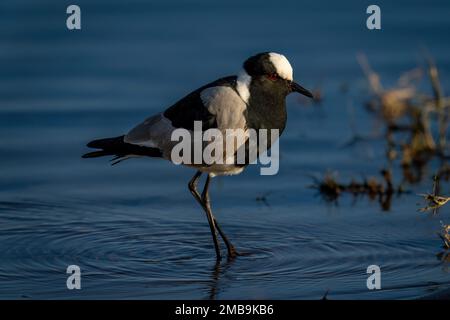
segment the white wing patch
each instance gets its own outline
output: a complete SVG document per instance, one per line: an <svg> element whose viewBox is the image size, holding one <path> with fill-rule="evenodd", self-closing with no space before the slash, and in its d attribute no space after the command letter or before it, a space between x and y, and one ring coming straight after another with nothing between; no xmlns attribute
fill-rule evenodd
<svg viewBox="0 0 450 320"><path fill-rule="evenodd" d="M232 129L246 129L246 120L244 116L244 113L246 109L246 104L237 92L230 87L222 86L208 88L202 91L200 95L203 103L210 113L216 116L217 125L219 130Z"/></svg>
<svg viewBox="0 0 450 320"><path fill-rule="evenodd" d="M269 58L276 70L278 75L282 78L286 80L292 81L293 79L293 71L292 67L289 62L285 56L277 53L269 53Z"/></svg>
<svg viewBox="0 0 450 320"><path fill-rule="evenodd" d="M225 163L234 163L234 159L235 153L239 148L245 144L249 137L246 120L244 113L247 106L239 94L233 88L222 86L206 88L201 94L201 98L210 113L215 115L218 129L221 131L223 140L211 142L212 144L221 143L223 147L223 158ZM226 150L227 141L232 143L233 146L231 150Z"/></svg>

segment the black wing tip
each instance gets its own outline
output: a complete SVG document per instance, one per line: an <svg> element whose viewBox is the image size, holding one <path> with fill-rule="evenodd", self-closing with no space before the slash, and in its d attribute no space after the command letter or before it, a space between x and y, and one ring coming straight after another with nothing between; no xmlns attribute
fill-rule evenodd
<svg viewBox="0 0 450 320"><path fill-rule="evenodd" d="M95 146L95 142L98 140L94 140L89 142L86 144L86 147L92 148L96 148Z"/></svg>
<svg viewBox="0 0 450 320"><path fill-rule="evenodd" d="M90 148L94 148L103 149L112 147L118 144L120 145L121 144L125 142L123 140L125 135L115 137L111 138L106 138L93 140L89 142L86 146Z"/></svg>
<svg viewBox="0 0 450 320"><path fill-rule="evenodd" d="M102 150L103 151L96 151L87 153L82 155L82 158L92 158L104 156L110 154L106 152Z"/></svg>
<svg viewBox="0 0 450 320"><path fill-rule="evenodd" d="M133 155L155 157L162 157L163 153L157 148L146 147L130 144L124 142L124 135L112 138L99 139L88 142L86 146L90 148L101 149L99 150L87 153L81 156L83 158L93 158L111 155L117 157L112 160L112 163L114 165L129 158L126 156Z"/></svg>

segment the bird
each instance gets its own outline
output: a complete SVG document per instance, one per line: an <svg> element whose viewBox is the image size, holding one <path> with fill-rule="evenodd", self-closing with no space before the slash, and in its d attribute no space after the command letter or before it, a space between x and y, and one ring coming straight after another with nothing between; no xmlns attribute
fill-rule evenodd
<svg viewBox="0 0 450 320"><path fill-rule="evenodd" d="M293 80L293 67L284 55L274 52L263 52L254 55L245 60L240 71L235 75L223 77L196 89L162 112L152 115L126 133L117 137L98 139L88 142L87 147L97 149L82 156L84 158L93 158L105 156L113 156L112 165L133 157L142 157L159 158L171 161L175 142L171 140L172 133L180 128L192 132L197 121L202 125L201 130L216 129L222 132L228 129L256 130L269 129L279 130L279 136L284 131L287 119L286 98L293 91L313 99L312 93ZM211 179L216 176L233 175L241 173L249 163L247 157L244 163L215 162L211 163L181 163L197 170L187 186L194 197L206 214L214 246L217 262L222 258L218 236L219 234L226 246L228 259L233 259L240 254L229 240L219 225L212 211L209 190ZM203 174L207 175L201 194L197 187L199 180ZM237 147L244 147L247 155L249 151L248 135L246 141ZM272 145L271 141L266 145L267 151ZM202 148L206 147L202 141Z"/></svg>

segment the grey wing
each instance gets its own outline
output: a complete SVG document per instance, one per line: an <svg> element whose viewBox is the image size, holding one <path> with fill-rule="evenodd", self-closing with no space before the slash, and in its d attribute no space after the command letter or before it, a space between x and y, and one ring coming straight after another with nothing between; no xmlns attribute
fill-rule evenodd
<svg viewBox="0 0 450 320"><path fill-rule="evenodd" d="M210 144L215 144L220 143L223 154L223 162L229 164L236 163L237 152L241 147L244 148L249 137L249 133L247 129L247 124L245 115L247 106L238 93L233 88L229 87L218 86L205 89L201 94L202 101L209 112L215 116L216 120L217 128L220 132L222 137L222 141L214 139ZM241 149L244 153L240 153L240 157L246 157L245 149ZM242 160L238 163L243 163Z"/></svg>
<svg viewBox="0 0 450 320"><path fill-rule="evenodd" d="M159 149L163 155L164 159L170 157L170 151L172 148L171 134L176 128L173 127L169 119L168 119L161 113L148 118L143 122L132 129L125 135L124 142L131 144Z"/></svg>
<svg viewBox="0 0 450 320"><path fill-rule="evenodd" d="M217 124L217 128L220 130L233 129L246 129L246 122L245 113L247 105L233 88L222 86L208 88L202 91L200 95L204 105L211 114L215 116Z"/></svg>
<svg viewBox="0 0 450 320"><path fill-rule="evenodd" d="M211 87L205 87L190 94L162 113L150 117L130 131L125 135L124 140L127 143L159 149L165 158L170 159L171 150L178 141L172 141L171 137L174 130L181 128L185 129L193 134L194 121L201 121L203 131L213 128L218 128L222 133L225 140L227 133L226 129L246 129L246 123L244 113L246 109L246 104L231 86L213 86ZM195 135L191 134L192 140ZM204 146L208 143L202 142Z"/></svg>

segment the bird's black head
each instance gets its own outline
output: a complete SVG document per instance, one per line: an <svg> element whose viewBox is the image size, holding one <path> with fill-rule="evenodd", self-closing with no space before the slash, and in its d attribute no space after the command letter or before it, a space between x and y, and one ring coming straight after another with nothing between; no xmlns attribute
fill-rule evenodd
<svg viewBox="0 0 450 320"><path fill-rule="evenodd" d="M245 71L251 78L252 84L257 86L267 92L271 92L286 96L292 92L297 92L312 98L313 96L309 91L293 81L293 71L289 62L284 55L272 52L265 52L254 55L245 61L243 66Z"/></svg>

